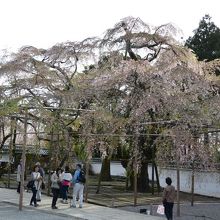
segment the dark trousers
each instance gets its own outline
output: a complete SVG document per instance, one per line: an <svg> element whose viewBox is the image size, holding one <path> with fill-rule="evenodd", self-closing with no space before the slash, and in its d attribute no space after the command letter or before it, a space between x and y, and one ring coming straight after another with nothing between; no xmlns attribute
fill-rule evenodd
<svg viewBox="0 0 220 220"><path fill-rule="evenodd" d="M59 195L60 189L52 188L53 197L52 202L52 207L55 207L56 205L57 200Z"/></svg>
<svg viewBox="0 0 220 220"><path fill-rule="evenodd" d="M165 212L165 213L167 220L173 220L173 209L174 203L171 203L167 202L164 204Z"/></svg>
<svg viewBox="0 0 220 220"><path fill-rule="evenodd" d="M62 186L62 199L64 200L68 200L68 195L67 197L68 189L69 186Z"/></svg>
<svg viewBox="0 0 220 220"><path fill-rule="evenodd" d="M30 203L31 205L34 201L35 206L37 203L36 199L37 189L36 188L32 188L32 193L33 193Z"/></svg>
<svg viewBox="0 0 220 220"><path fill-rule="evenodd" d="M17 192L20 193L20 190L21 182L18 182Z"/></svg>

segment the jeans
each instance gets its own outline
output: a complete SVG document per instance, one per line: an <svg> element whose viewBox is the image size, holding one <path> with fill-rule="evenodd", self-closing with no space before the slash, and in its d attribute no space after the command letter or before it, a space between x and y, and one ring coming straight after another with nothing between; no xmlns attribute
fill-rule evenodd
<svg viewBox="0 0 220 220"><path fill-rule="evenodd" d="M83 203L83 195L84 185L81 183L75 183L73 189L73 201L72 205L75 206L76 206L76 204L77 194L79 197L79 206L82 207Z"/></svg>
<svg viewBox="0 0 220 220"><path fill-rule="evenodd" d="M31 205L34 201L35 206L37 203L36 199L37 189L36 188L32 188L32 193L33 193L30 203Z"/></svg>
<svg viewBox="0 0 220 220"><path fill-rule="evenodd" d="M68 200L68 194L67 196L68 191L68 187L70 186L62 186L62 199L64 200Z"/></svg>
<svg viewBox="0 0 220 220"><path fill-rule="evenodd" d="M53 197L52 202L52 207L55 207L56 205L57 200L59 195L60 189L52 188Z"/></svg>
<svg viewBox="0 0 220 220"><path fill-rule="evenodd" d="M171 203L167 202L164 204L165 212L165 213L167 220L173 220L173 209L174 203Z"/></svg>

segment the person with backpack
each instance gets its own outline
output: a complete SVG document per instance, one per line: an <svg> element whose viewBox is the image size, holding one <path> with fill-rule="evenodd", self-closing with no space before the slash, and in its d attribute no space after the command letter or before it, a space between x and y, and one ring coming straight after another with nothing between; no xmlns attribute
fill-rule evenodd
<svg viewBox="0 0 220 220"><path fill-rule="evenodd" d="M73 198L71 207L76 208L76 204L77 194L79 197L79 208L82 208L83 206L83 197L84 185L86 181L85 176L85 174L82 168L81 164L77 164L76 166L76 170L73 176L72 182L73 184Z"/></svg>

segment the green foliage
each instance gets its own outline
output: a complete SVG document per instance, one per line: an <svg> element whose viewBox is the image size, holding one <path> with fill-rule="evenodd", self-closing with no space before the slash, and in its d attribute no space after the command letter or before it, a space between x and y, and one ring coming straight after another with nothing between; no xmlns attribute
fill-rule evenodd
<svg viewBox="0 0 220 220"><path fill-rule="evenodd" d="M74 151L76 154L78 159L83 160L81 161L86 161L88 159L88 155L86 147L86 144L82 142L77 142L79 143L75 143L74 147Z"/></svg>
<svg viewBox="0 0 220 220"><path fill-rule="evenodd" d="M2 103L0 103L0 116L7 116L9 114L14 113L18 111L18 102L21 100L19 99L14 99L10 100L7 100Z"/></svg>
<svg viewBox="0 0 220 220"><path fill-rule="evenodd" d="M186 42L186 46L187 46L193 50L194 50L199 60L209 60L207 61L213 60L220 57L220 29L211 21L211 17L209 15L205 15L202 19L199 24L199 27L195 30L194 31L194 35L193 37L189 37Z"/></svg>

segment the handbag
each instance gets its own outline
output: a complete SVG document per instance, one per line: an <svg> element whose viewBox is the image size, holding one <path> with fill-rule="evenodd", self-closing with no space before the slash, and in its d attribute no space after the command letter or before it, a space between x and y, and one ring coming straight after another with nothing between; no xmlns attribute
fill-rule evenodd
<svg viewBox="0 0 220 220"><path fill-rule="evenodd" d="M63 180L62 183L63 186L70 186L70 181L66 180Z"/></svg>
<svg viewBox="0 0 220 220"><path fill-rule="evenodd" d="M52 188L56 189L60 189L60 186L58 182L52 182L51 187Z"/></svg>
<svg viewBox="0 0 220 220"><path fill-rule="evenodd" d="M161 215L164 215L164 206L163 205L159 205L157 209L157 213Z"/></svg>
<svg viewBox="0 0 220 220"><path fill-rule="evenodd" d="M30 180L29 182L28 180L27 187L29 189L31 189L35 187L34 182L34 180Z"/></svg>
<svg viewBox="0 0 220 220"><path fill-rule="evenodd" d="M46 183L42 182L41 188L44 190L46 187L45 188L45 184Z"/></svg>

